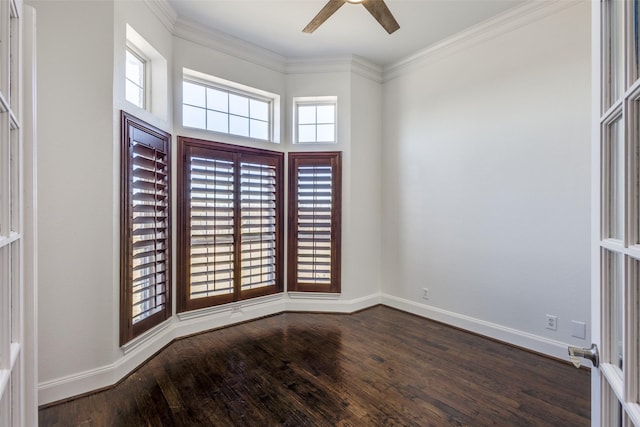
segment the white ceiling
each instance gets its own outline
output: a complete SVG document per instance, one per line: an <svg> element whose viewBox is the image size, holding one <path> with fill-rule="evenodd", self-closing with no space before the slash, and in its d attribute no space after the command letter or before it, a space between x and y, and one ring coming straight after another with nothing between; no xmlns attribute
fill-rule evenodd
<svg viewBox="0 0 640 427"><path fill-rule="evenodd" d="M389 36L361 4L345 4L318 29L312 34L306 34L301 31L325 4L327 0L168 0L180 19L191 22L215 31L224 33L269 50L290 59L297 59L354 55L359 56L381 66L388 66L463 30L488 19L510 8L522 4L524 0L384 0L400 25L400 29Z"/></svg>

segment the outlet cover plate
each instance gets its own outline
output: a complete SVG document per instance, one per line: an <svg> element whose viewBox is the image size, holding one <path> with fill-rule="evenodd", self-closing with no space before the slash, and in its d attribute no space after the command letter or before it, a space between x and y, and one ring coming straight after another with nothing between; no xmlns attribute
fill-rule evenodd
<svg viewBox="0 0 640 427"><path fill-rule="evenodd" d="M557 316L547 314L546 317L546 328L550 330L557 330Z"/></svg>
<svg viewBox="0 0 640 427"><path fill-rule="evenodd" d="M586 323L578 321L572 320L572 336L577 338L584 339L586 338Z"/></svg>

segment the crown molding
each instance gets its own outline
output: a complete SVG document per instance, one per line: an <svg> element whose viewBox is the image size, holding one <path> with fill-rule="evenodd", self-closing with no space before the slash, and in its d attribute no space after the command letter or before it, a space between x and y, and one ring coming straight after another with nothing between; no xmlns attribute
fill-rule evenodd
<svg viewBox="0 0 640 427"><path fill-rule="evenodd" d="M178 14L177 13L167 0L144 0L144 2L166 28L173 34L175 25L178 18Z"/></svg>
<svg viewBox="0 0 640 427"><path fill-rule="evenodd" d="M269 69L283 74L286 70L286 58L267 49L220 31L213 30L192 22L178 17L175 23L173 32L174 36L184 39L235 57Z"/></svg>
<svg viewBox="0 0 640 427"><path fill-rule="evenodd" d="M582 0L539 0L527 1L524 5L511 9L415 53L386 67L382 67L357 56L339 57L299 58L288 58L258 45L222 32L207 28L179 16L168 0L143 0L165 27L175 36L201 45L280 73L295 74L350 72L379 83L387 82L424 65L517 29L580 3Z"/></svg>
<svg viewBox="0 0 640 427"><path fill-rule="evenodd" d="M360 57L351 55L352 56L336 57L302 58L291 58L286 61L286 74L304 74L321 73L344 72L349 72L374 81L380 83L382 82L382 67L372 63Z"/></svg>
<svg viewBox="0 0 640 427"><path fill-rule="evenodd" d="M362 77L369 79L378 83L382 83L383 79L383 68L380 66L362 58L357 56L352 56L352 67L351 71L355 74L359 75Z"/></svg>
<svg viewBox="0 0 640 427"><path fill-rule="evenodd" d="M184 39L249 62L283 74L302 74L340 72L350 72L379 83L382 83L382 67L357 56L306 58L288 58L273 52L260 46L235 37L223 32L210 29L190 21L178 17L174 24L172 32L174 36Z"/></svg>
<svg viewBox="0 0 640 427"><path fill-rule="evenodd" d="M537 0L528 1L523 5L506 11L486 21L482 22L426 48L404 59L383 68L383 83L392 80L428 63L433 62L460 51L479 44L496 37L503 35L563 10L581 3L581 0Z"/></svg>

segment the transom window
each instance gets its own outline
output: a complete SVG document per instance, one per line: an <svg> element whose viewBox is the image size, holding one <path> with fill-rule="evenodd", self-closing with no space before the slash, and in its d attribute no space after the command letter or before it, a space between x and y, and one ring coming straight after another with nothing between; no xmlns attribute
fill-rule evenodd
<svg viewBox="0 0 640 427"><path fill-rule="evenodd" d="M295 136L294 141L297 143L333 143L337 142L336 115L337 97L316 97L312 98L294 98L294 132Z"/></svg>
<svg viewBox="0 0 640 427"><path fill-rule="evenodd" d="M146 60L139 54L135 52L130 48L127 48L126 53L126 83L125 96L126 100L143 109L146 107Z"/></svg>
<svg viewBox="0 0 640 427"><path fill-rule="evenodd" d="M165 122L169 116L168 89L168 63L164 56L127 23L126 30L125 62L125 73L124 77L125 93L125 100L141 109L148 111Z"/></svg>
<svg viewBox="0 0 640 427"><path fill-rule="evenodd" d="M272 132L272 113L273 107L271 99L261 97L227 88L215 86L195 81L185 80L183 84L183 123L184 127L190 127L263 140L271 140Z"/></svg>

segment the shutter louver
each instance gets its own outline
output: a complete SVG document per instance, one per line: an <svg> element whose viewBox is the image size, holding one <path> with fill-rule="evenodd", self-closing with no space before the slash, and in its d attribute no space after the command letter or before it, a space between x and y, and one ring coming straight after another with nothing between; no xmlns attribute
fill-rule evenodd
<svg viewBox="0 0 640 427"><path fill-rule="evenodd" d="M234 162L226 160L219 160L196 156L190 156L190 163L190 255L189 259L190 277L189 299L193 299L232 294L234 290L234 255L235 249L234 226L235 193Z"/></svg>
<svg viewBox="0 0 640 427"><path fill-rule="evenodd" d="M246 290L275 285L276 247L276 166L242 162L240 167L241 230L241 290Z"/></svg>
<svg viewBox="0 0 640 427"><path fill-rule="evenodd" d="M306 152L289 154L289 195L288 286L290 291L339 293L341 288L341 177L341 152Z"/></svg>
<svg viewBox="0 0 640 427"><path fill-rule="evenodd" d="M282 291L282 234L279 230L282 222L283 204L280 196L282 184L283 153L254 149L183 137L179 137L179 187L178 200L181 207L178 217L179 248L178 269L179 311L183 312L275 293Z"/></svg>
<svg viewBox="0 0 640 427"><path fill-rule="evenodd" d="M167 319L171 316L171 203L170 172L171 162L170 145L171 135L122 111L121 116L121 204L120 317L120 345L124 344Z"/></svg>
<svg viewBox="0 0 640 427"><path fill-rule="evenodd" d="M332 175L331 166L300 166L297 172L298 193L297 210L297 272L298 282L327 285L331 284L331 248L332 194Z"/></svg>
<svg viewBox="0 0 640 427"><path fill-rule="evenodd" d="M132 208L133 214L132 233L133 257L132 288L132 323L135 324L164 309L167 299L167 290L168 286L166 249L168 245L167 237L168 221L168 177L167 154L155 148L147 146L134 140L132 150Z"/></svg>

